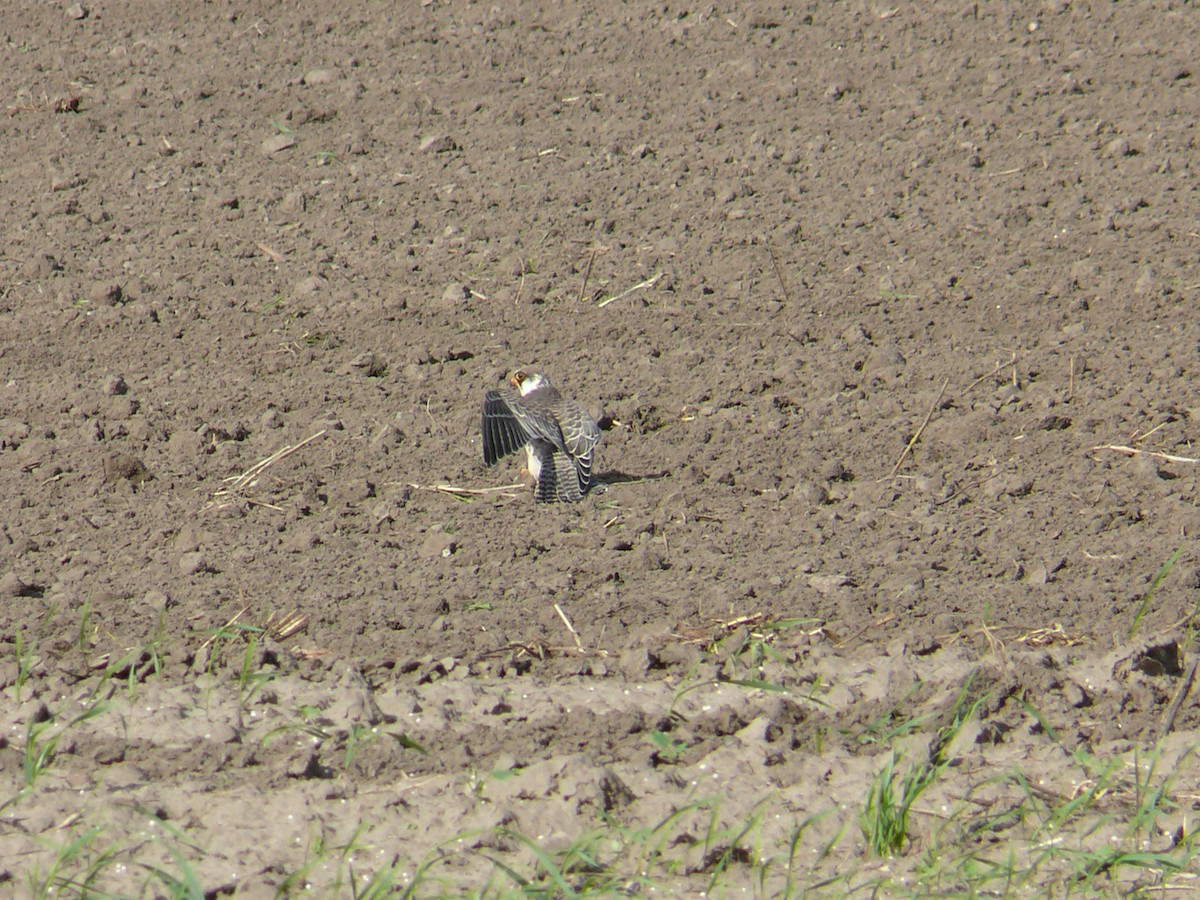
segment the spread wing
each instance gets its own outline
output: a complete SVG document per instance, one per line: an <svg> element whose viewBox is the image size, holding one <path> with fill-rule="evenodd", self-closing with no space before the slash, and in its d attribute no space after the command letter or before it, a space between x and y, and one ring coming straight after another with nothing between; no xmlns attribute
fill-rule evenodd
<svg viewBox="0 0 1200 900"><path fill-rule="evenodd" d="M566 452L563 435L555 418L545 405L527 401L511 390L489 391L485 396L482 412L481 426L484 461L486 465L492 465L500 459L534 441L539 440L547 442L559 451Z"/></svg>

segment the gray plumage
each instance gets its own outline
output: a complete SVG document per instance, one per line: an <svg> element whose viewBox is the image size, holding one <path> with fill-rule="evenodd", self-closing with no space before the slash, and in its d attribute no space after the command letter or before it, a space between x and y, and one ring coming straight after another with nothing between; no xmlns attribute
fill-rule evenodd
<svg viewBox="0 0 1200 900"><path fill-rule="evenodd" d="M561 395L545 375L518 370L509 381L513 387L488 392L484 399L481 423L484 463L489 466L522 447L526 449L529 470L537 482L535 497L538 502L575 502L581 500L590 486L593 456L601 437L599 426L581 406Z"/></svg>

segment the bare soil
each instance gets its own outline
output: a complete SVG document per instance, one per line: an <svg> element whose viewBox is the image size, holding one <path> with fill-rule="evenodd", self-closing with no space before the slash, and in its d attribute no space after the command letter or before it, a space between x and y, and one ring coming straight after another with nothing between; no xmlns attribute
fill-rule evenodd
<svg viewBox="0 0 1200 900"><path fill-rule="evenodd" d="M964 698L981 701L947 772L913 819L915 849L936 829L938 804L969 796L995 772L1019 770L1067 798L1078 788L1074 751L1106 756L1156 744L1181 757L1200 723L1186 680L1200 567L1194 547L1197 332L1196 14L1180 3L626 5L613 3L147 3L4 5L0 341L0 801L0 884L27 885L82 827L97 827L130 861L103 871L105 890L149 893L147 867L189 866L206 892L337 891L346 858L359 875L399 862L446 891L480 887L529 851L514 832L552 853L607 821L648 828L675 813L671 891L704 889L714 866L704 829L756 820L762 847L784 847L799 822L828 811L799 841L813 880L855 867L880 878L855 823L872 778L898 745L916 755ZM481 397L520 364L542 369L602 422L598 488L577 505L534 505L516 460L485 470L478 436ZM28 789L30 734L62 736ZM725 877L766 893L783 889L737 862Z"/></svg>

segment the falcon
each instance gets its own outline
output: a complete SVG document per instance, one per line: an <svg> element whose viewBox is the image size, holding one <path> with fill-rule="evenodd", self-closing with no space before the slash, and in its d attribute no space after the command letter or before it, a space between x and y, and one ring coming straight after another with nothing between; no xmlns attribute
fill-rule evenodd
<svg viewBox="0 0 1200 900"><path fill-rule="evenodd" d="M483 404L481 424L484 463L489 466L522 447L526 450L529 471L536 481L535 498L538 502L575 502L581 500L590 486L593 453L602 438L599 426L579 404L562 396L547 376L519 368L508 381L511 387L487 392Z"/></svg>

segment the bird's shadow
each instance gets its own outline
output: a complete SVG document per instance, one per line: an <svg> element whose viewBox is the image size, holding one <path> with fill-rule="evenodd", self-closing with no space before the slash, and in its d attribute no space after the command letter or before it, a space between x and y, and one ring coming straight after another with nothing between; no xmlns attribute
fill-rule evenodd
<svg viewBox="0 0 1200 900"><path fill-rule="evenodd" d="M619 484L655 481L670 477L671 473L665 470L657 473L641 474L631 474L615 470L595 474L592 479L592 489L603 488Z"/></svg>

